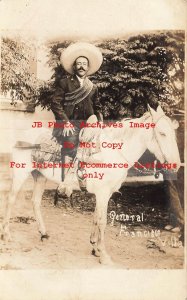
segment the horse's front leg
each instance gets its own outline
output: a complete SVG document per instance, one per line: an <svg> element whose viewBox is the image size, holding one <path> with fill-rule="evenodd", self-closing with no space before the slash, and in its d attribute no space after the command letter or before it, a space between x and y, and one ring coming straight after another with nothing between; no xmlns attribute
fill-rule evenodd
<svg viewBox="0 0 187 300"><path fill-rule="evenodd" d="M42 197L45 187L46 178L42 175L39 173L34 173L33 175L32 173L34 180L34 186L32 198L33 206L34 211L38 227L39 232L41 235L41 240L43 241L44 238L48 238L49 237L47 233L46 232L45 224L44 223L41 212L41 203Z"/></svg>
<svg viewBox="0 0 187 300"><path fill-rule="evenodd" d="M106 191L103 191L96 194L96 214L98 230L98 236L97 249L96 253L100 258L100 263L103 264L112 264L112 261L106 250L105 243L105 232L107 221L107 210L110 193Z"/></svg>
<svg viewBox="0 0 187 300"><path fill-rule="evenodd" d="M91 243L93 247L92 254L96 256L100 256L100 254L97 249L98 237L99 234L97 220L97 209L95 206L95 209L93 217L93 222L91 234L90 239L90 243Z"/></svg>

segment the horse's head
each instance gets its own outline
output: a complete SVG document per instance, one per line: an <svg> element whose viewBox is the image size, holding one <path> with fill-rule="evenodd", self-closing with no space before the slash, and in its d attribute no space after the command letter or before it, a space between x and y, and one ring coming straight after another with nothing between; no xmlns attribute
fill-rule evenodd
<svg viewBox="0 0 187 300"><path fill-rule="evenodd" d="M162 163L166 162L171 163L176 163L177 165L177 169L175 170L178 170L180 166L180 159L176 138L175 131L178 127L179 126L177 121L171 121L171 119L165 115L165 114L161 107L159 105L156 111L149 106L150 114L151 112L152 119L155 124L155 128L153 130L153 135L148 145L148 149L153 153L154 153L158 160Z"/></svg>

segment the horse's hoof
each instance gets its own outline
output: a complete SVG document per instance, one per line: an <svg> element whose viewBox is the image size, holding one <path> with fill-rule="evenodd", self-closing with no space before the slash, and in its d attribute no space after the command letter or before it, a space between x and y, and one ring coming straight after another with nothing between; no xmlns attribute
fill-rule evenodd
<svg viewBox="0 0 187 300"><path fill-rule="evenodd" d="M98 250L92 249L92 255L97 256L95 257L100 257L100 252Z"/></svg>
<svg viewBox="0 0 187 300"><path fill-rule="evenodd" d="M43 243L43 239L48 239L49 237L49 235L48 234L44 234L42 235L41 236L41 240Z"/></svg>
<svg viewBox="0 0 187 300"><path fill-rule="evenodd" d="M114 265L114 263L111 258L110 256L106 255L101 255L99 259L100 264L105 265L109 265L110 266Z"/></svg>

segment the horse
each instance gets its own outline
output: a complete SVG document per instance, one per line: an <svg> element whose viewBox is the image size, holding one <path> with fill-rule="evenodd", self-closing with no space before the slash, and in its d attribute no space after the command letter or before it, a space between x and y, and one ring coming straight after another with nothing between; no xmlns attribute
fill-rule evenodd
<svg viewBox="0 0 187 300"><path fill-rule="evenodd" d="M111 264L112 260L105 246L105 230L107 223L107 212L108 202L113 193L118 191L127 176L128 169L134 165L147 149L156 156L160 163L176 163L177 168L172 171L177 172L180 166L180 158L174 130L178 127L164 112L159 105L156 110L150 107L148 111L141 118L122 120L123 128L105 128L101 130L100 137L100 143L104 142L113 143L119 143L123 146L118 150L110 148L100 148L99 152L93 155L91 161L97 161L107 164L125 163L126 167L105 168L101 171L104 173L102 180L95 178L87 178L86 188L89 193L95 194L96 198L96 204L93 218L93 222L90 239L93 248L92 253L99 258L100 264ZM44 191L46 179L50 179L60 184L60 186L69 197L74 189L79 189L78 184L78 180L72 180L72 174L67 175L62 183L61 180L61 169L44 168L37 170L33 170L31 158L31 149L20 149L14 148L12 161L22 163L22 157L27 165L26 168L12 168L13 176L11 189L8 196L6 208L1 230L2 232L1 237L7 241L11 239L9 227L9 222L11 214L11 208L22 185L31 172L34 179L34 185L32 198L33 206L38 227L42 240L48 236L42 216L40 208L42 195ZM137 124L141 124L141 127L131 128L130 123L132 121ZM94 173L96 169L93 164L90 164L89 173ZM143 125L147 123L155 125L147 128ZM75 171L73 176L77 177Z"/></svg>

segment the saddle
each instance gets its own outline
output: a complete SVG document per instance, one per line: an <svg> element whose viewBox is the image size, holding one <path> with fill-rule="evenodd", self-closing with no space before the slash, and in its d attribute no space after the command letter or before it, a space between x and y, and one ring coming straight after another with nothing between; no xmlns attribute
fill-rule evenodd
<svg viewBox="0 0 187 300"><path fill-rule="evenodd" d="M51 138L51 136L50 131L49 133L45 133L39 136L36 142L40 146L37 148L33 148L31 155L32 161L35 161L39 163L48 162L60 162L61 160L61 150L62 146L57 142L55 138Z"/></svg>
<svg viewBox="0 0 187 300"><path fill-rule="evenodd" d="M76 175L80 185L84 188L86 184L86 180L85 180L83 175L85 174L86 170L79 167L79 162L88 162L92 159L93 155L101 151L100 148L100 143L99 139L101 130L101 128L86 127L80 130L79 137L79 143L76 156L74 160L74 168L69 171L68 177L68 181ZM14 147L24 149L31 149L31 157L32 161L39 163L50 162L57 163L62 161L62 156L61 151L63 146L59 144L55 137L51 138L51 132L45 132L38 137L35 144L30 143L22 141L18 141ZM97 122L97 117L93 114L87 121L87 123L91 124ZM95 147L80 147L81 142L86 145L94 143Z"/></svg>
<svg viewBox="0 0 187 300"><path fill-rule="evenodd" d="M79 144L76 157L79 161L85 162L89 161L91 156L101 151L100 148L100 143L99 139L101 130L101 128L98 128L86 127L82 129L81 130L79 134ZM88 118L87 123L92 124L92 123L96 123L98 121L96 116L94 115L92 115L92 116Z"/></svg>
<svg viewBox="0 0 187 300"><path fill-rule="evenodd" d="M65 194L69 197L75 188L76 189L86 191L86 184L87 186L86 180L84 177L86 170L80 167L80 162L90 162L90 160L94 161L93 155L98 153L101 151L100 148L100 143L99 139L101 130L101 128L96 128L86 127L82 129L81 130L79 134L79 143L77 151L77 154L74 160L74 169L69 170L69 171L65 177L65 181L61 183L58 188L58 192L61 194ZM93 114L87 121L89 124L97 122L97 117ZM85 145L93 143L95 144L95 147L80 147L81 143L85 143Z"/></svg>

